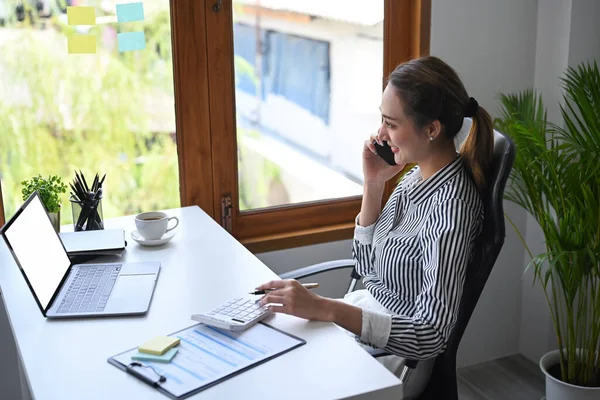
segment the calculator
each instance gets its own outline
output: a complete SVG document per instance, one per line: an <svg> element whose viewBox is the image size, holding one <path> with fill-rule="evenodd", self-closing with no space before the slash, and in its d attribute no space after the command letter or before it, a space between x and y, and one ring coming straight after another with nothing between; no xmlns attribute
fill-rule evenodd
<svg viewBox="0 0 600 400"><path fill-rule="evenodd" d="M207 325L232 331L240 331L248 328L272 314L271 309L267 306L260 307L259 300L253 295L252 297L243 297L235 298L225 303L209 312L191 315L191 319L195 321L201 322Z"/></svg>

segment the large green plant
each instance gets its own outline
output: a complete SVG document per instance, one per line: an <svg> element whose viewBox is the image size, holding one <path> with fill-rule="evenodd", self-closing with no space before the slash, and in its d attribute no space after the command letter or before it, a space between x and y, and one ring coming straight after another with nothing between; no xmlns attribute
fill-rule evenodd
<svg viewBox="0 0 600 400"><path fill-rule="evenodd" d="M502 116L496 120L496 127L511 137L516 145L517 153L505 197L526 209L539 224L545 236L546 253L533 255L521 236L532 260L529 265L535 272L534 282L542 284L551 314L560 352L561 380L581 386L600 386L600 366L598 355L600 348L600 75L597 64L593 62L568 69L561 81L564 92L564 104L560 107L564 124L560 126L548 123L541 97L531 90L518 94L502 95Z"/></svg>

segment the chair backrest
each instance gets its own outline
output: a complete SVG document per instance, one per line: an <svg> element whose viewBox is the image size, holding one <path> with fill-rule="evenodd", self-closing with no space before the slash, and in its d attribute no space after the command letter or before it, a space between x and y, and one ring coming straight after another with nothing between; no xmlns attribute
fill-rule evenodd
<svg viewBox="0 0 600 400"><path fill-rule="evenodd" d="M473 258L467 267L466 277L456 323L448 342L445 351L436 358L428 383L419 400L440 399L457 399L456 364L456 355L461 339L501 249L504 243L505 235L505 226L503 204L504 191L515 157L515 146L511 139L498 131L494 131L494 146L491 167L488 172L488 189L484 196L484 215L483 230L475 245Z"/></svg>

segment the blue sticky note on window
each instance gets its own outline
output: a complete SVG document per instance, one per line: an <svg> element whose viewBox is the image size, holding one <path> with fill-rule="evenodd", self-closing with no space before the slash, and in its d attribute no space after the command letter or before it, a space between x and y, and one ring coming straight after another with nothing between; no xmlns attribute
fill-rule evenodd
<svg viewBox="0 0 600 400"><path fill-rule="evenodd" d="M144 20L143 2L138 2L134 3L118 4L116 6L117 16L118 22L127 22L140 21Z"/></svg>
<svg viewBox="0 0 600 400"><path fill-rule="evenodd" d="M146 45L145 36L144 32L127 32L123 33L120 33L117 35L118 47L119 52L141 50L145 49Z"/></svg>

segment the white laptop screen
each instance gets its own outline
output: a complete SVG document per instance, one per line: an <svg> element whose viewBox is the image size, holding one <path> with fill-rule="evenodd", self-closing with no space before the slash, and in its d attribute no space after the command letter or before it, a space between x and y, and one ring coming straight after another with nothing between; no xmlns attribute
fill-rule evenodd
<svg viewBox="0 0 600 400"><path fill-rule="evenodd" d="M35 195L22 211L5 231L5 236L27 278L34 293L43 309L46 310L49 303L70 265L70 260L53 226L39 197Z"/></svg>

